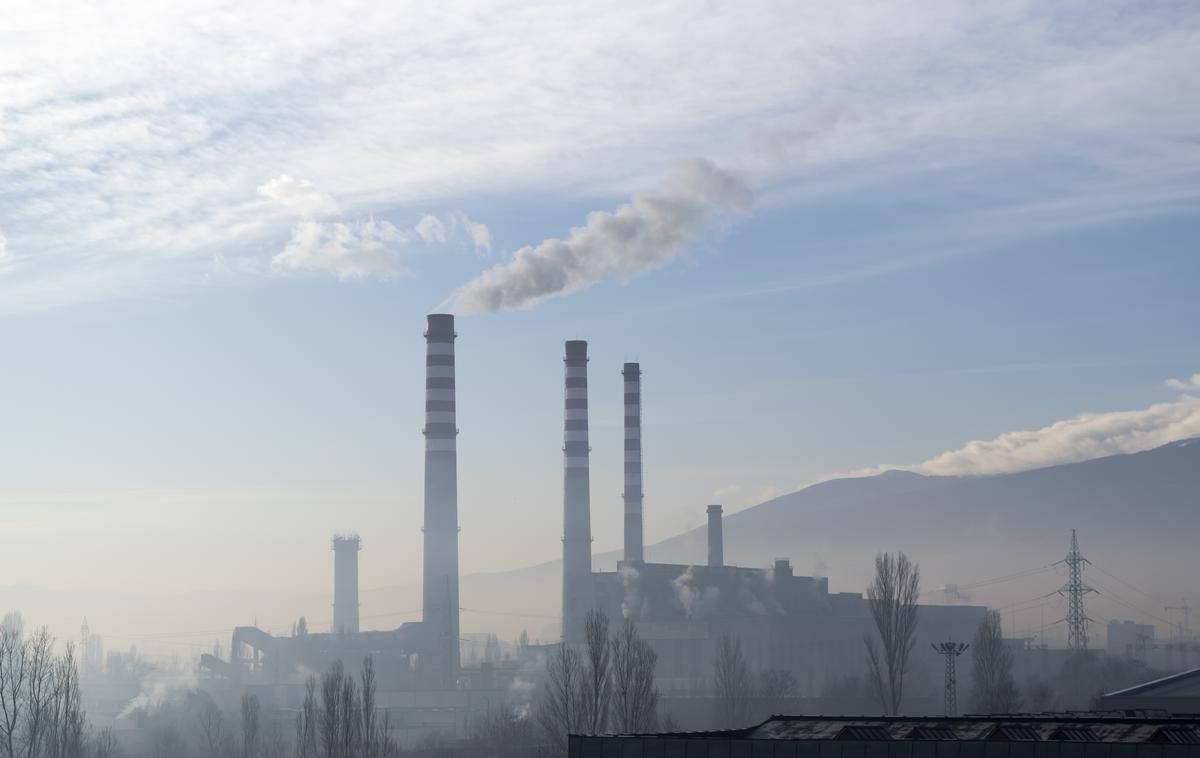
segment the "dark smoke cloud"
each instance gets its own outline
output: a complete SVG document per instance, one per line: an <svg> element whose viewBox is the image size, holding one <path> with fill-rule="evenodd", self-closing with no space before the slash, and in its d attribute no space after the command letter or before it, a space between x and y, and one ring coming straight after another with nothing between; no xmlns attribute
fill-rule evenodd
<svg viewBox="0 0 1200 758"><path fill-rule="evenodd" d="M590 212L584 226L573 228L567 240L551 239L518 250L510 262L492 267L454 292L440 307L462 315L529 308L549 298L575 292L611 278L628 279L666 264L696 242L706 229L725 214L748 214L753 198L744 181L709 160L696 159L685 163L669 176L657 193L635 198L612 212Z"/></svg>

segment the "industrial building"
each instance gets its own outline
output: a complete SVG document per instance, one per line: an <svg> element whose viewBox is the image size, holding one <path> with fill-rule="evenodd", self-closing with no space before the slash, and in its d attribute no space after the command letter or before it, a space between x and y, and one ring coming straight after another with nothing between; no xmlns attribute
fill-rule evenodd
<svg viewBox="0 0 1200 758"><path fill-rule="evenodd" d="M663 564L643 560L642 373L639 363L625 363L622 371L624 404L624 553L614 570L592 572L588 440L587 342L572 339L565 344L563 602L563 638L572 643L582 642L583 619L589 608L599 608L613 620L630 619L658 654L657 681L665 696L684 699L705 697L709 692L717 642L725 634L739 639L752 670L780 669L793 673L802 695L815 695L838 678L864 670L863 635L874 628L866 599L859 593L830 593L826 578L796 576L788 558L765 559L761 568L730 566L724 563L722 505L708 505L708 552L691 564ZM986 610L982 605L922 605L913 664L940 673L941 662L928 643L948 639L969 640ZM672 716L688 719L677 707Z"/></svg>
<svg viewBox="0 0 1200 758"><path fill-rule="evenodd" d="M1103 695L1100 699L1100 707L1107 709L1157 710L1173 714L1190 714L1200 716L1200 669L1194 669Z"/></svg>
<svg viewBox="0 0 1200 758"><path fill-rule="evenodd" d="M813 696L835 678L863 670L862 635L873 628L867 603L861 594L830 592L826 578L795 576L788 558L772 559L755 568L725 565L721 505L708 505L708 553L691 565L655 563L644 559L641 364L625 363L622 369L624 417L623 559L611 570L593 571L592 559L587 341L569 340L564 352L562 638L570 644L582 643L586 612L599 607L615 621L631 619L658 654L657 680L664 697L700 704L709 695L716 642L723 634L738 637L753 670L789 670L798 684L798 696ZM355 533L334 536L334 618L330 629L277 637L251 625L234 629L228 660L215 655L201 656L210 690L255 691L267 707L294 708L302 703L304 679L340 660L351 668L369 654L375 660L379 703L401 730L434 730L465 737L469 723L503 701L503 693L517 675L518 662L463 668L461 658L458 539L457 433L454 316L431 313L425 333L424 516L423 536L422 619L389 630L367 631L360 626L358 558L365 542ZM961 606L922 606L913 668L940 677L941 663L926 642L970 638L985 608ZM692 715L697 723L709 716L699 704ZM672 714L691 723L685 707Z"/></svg>
<svg viewBox="0 0 1200 758"><path fill-rule="evenodd" d="M570 736L569 758L665 758L672 755L690 758L905 758L1200 758L1200 718L1176 717L1143 713L1062 713L948 718L776 716L746 729L707 732L609 736Z"/></svg>

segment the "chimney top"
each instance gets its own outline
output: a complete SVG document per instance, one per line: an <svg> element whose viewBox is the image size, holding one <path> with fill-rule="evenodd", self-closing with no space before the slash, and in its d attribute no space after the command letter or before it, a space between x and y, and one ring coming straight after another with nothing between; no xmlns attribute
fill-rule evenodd
<svg viewBox="0 0 1200 758"><path fill-rule="evenodd" d="M454 336L454 316L451 314L429 314L427 317L427 336Z"/></svg>
<svg viewBox="0 0 1200 758"><path fill-rule="evenodd" d="M710 514L720 514L723 510L722 505L716 504L712 504L707 506L707 512Z"/></svg>
<svg viewBox="0 0 1200 758"><path fill-rule="evenodd" d="M569 340L565 342L565 351L567 359L587 359L587 340Z"/></svg>

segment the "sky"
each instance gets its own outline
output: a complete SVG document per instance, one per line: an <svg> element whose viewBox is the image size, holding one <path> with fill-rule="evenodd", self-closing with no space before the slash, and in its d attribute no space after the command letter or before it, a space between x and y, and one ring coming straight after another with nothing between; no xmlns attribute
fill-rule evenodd
<svg viewBox="0 0 1200 758"><path fill-rule="evenodd" d="M457 313L461 552L463 572L504 570L554 558L560 553L562 341L590 340L593 530L597 552L621 544L621 363L642 362L647 541L701 524L709 501L736 510L828 477L900 467L931 474L991 474L1143 449L1200 433L1200 95L1193 83L1200 51L1200 10L1192 3L1075 2L607 3L41 3L8 0L0 33L0 557L4 584L160 593L329 586L328 538L336 529L361 532L364 587L414 582L420 563L424 314Z"/></svg>

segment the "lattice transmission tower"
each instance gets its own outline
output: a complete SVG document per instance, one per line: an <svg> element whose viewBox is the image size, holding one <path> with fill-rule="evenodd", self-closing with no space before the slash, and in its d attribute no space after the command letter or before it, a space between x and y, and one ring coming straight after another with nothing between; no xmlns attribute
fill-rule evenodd
<svg viewBox="0 0 1200 758"><path fill-rule="evenodd" d="M956 659L970 646L966 643L959 643L949 641L941 643L932 643L931 645L935 651L944 656L945 660L945 675L944 708L946 717L957 716L956 690Z"/></svg>
<svg viewBox="0 0 1200 758"><path fill-rule="evenodd" d="M1076 531L1072 529L1070 552L1062 562L1068 567L1068 582L1058 591L1068 599L1067 616L1059 621L1066 622L1068 629L1068 646L1072 651L1079 652L1087 651L1088 646L1087 626L1091 620L1087 615L1084 608L1084 595L1096 591L1083 582L1083 568L1090 563L1083 555L1079 549Z"/></svg>

